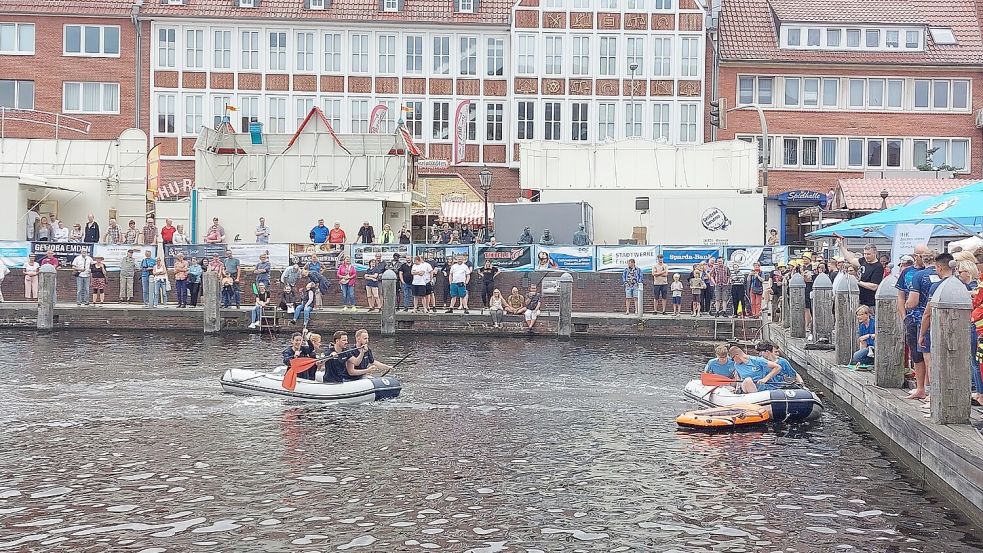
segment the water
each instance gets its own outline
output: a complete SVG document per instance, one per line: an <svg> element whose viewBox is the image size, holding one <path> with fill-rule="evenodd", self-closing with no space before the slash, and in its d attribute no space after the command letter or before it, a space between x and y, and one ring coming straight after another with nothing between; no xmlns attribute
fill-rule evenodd
<svg viewBox="0 0 983 553"><path fill-rule="evenodd" d="M676 346L671 355L628 343L567 343L524 339L418 338L375 342L378 357L394 359L413 348L415 361L397 369L406 386L399 400L366 406L328 407L221 394L217 379L224 366L273 365L281 344L254 336L205 339L165 335L91 333L40 335L7 332L0 345L0 551L470 551L478 553L551 551L762 552L822 551L945 552L980 551L982 535L942 501L919 489L892 459L835 408L809 428L713 435L676 432L674 416L691 407L679 393L690 371L703 363L705 347Z"/></svg>

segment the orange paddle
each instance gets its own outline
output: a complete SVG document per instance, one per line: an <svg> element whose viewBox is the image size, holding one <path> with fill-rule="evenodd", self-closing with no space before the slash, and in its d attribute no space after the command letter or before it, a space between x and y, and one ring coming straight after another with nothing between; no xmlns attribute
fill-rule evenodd
<svg viewBox="0 0 983 553"><path fill-rule="evenodd" d="M282 381L282 387L290 391L294 391L296 385L297 373L306 371L317 363L317 360L312 358L292 358L288 369L286 372Z"/></svg>
<svg viewBox="0 0 983 553"><path fill-rule="evenodd" d="M736 383L739 381L726 376L720 375L713 373L701 373L701 383L706 386L718 386Z"/></svg>

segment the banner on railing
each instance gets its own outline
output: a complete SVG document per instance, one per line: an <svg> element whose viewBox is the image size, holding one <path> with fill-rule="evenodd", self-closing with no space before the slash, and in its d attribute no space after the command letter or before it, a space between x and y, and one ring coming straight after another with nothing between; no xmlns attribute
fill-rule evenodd
<svg viewBox="0 0 983 553"><path fill-rule="evenodd" d="M655 265L658 260L659 246L649 245L602 245L597 247L596 271L621 271L627 267L629 259L635 259L636 267L640 268L645 272L651 272L651 267Z"/></svg>
<svg viewBox="0 0 983 553"><path fill-rule="evenodd" d="M664 247L660 250L664 258L664 263L672 270L692 270L693 265L704 262L711 258L715 259L720 258L721 253L719 248L694 247L677 247Z"/></svg>
<svg viewBox="0 0 983 553"><path fill-rule="evenodd" d="M265 254L269 256L269 260L272 269L282 269L288 266L290 259L290 248L288 244L254 244L237 242L226 245L227 249L232 252L235 257L239 259L242 267L254 267L259 261L260 255Z"/></svg>
<svg viewBox="0 0 983 553"><path fill-rule="evenodd" d="M467 256L468 260L474 265L475 262L471 246L466 244L460 245L434 244L416 244L413 248L413 256L419 255L432 264L444 264L447 257L452 257L462 255Z"/></svg>
<svg viewBox="0 0 983 553"><path fill-rule="evenodd" d="M486 261L490 261L493 266L505 271L528 271L533 270L533 245L515 245L513 246L477 246L477 250L475 264L476 267L482 267Z"/></svg>
<svg viewBox="0 0 983 553"><path fill-rule="evenodd" d="M763 272L772 271L777 265L788 263L788 246L766 246L762 247L725 247L725 257L731 272L752 272L754 263L759 263Z"/></svg>
<svg viewBox="0 0 983 553"><path fill-rule="evenodd" d="M575 272L589 272L594 270L594 262L595 250L594 246L536 246L536 259L533 270L549 270L556 269ZM543 259L544 254L547 258Z"/></svg>
<svg viewBox="0 0 983 553"><path fill-rule="evenodd" d="M46 255L47 251L53 250L55 257L59 258L63 266L69 264L79 255L83 252L89 253L90 257L93 253L93 244L89 243L45 242L31 242L31 251L36 257L38 261Z"/></svg>
<svg viewBox="0 0 983 553"><path fill-rule="evenodd" d="M346 254L345 246L325 243L314 244L310 243L293 243L289 245L290 258L291 263L299 261L303 267L309 262L312 255L316 257L321 264L323 269L327 269L336 270L338 266L340 257Z"/></svg>
<svg viewBox="0 0 983 553"><path fill-rule="evenodd" d="M152 257L157 256L157 247L152 245L112 244L96 244L94 247L93 257L102 256L105 264L108 270L113 271L119 270L122 259L127 255L128 250L135 249L134 256L135 263L139 266L140 260L144 259L146 250L150 252Z"/></svg>
<svg viewBox="0 0 983 553"><path fill-rule="evenodd" d="M375 254L381 254L383 263L388 263L392 262L393 254L398 254L409 258L411 253L412 248L410 244L365 244L357 243L351 245L351 252L352 262L357 270L363 271L368 269L369 261L375 257ZM412 262L411 258L406 261Z"/></svg>
<svg viewBox="0 0 983 553"><path fill-rule="evenodd" d="M31 252L31 243L24 241L0 241L0 260L8 269L21 268L26 264L28 256Z"/></svg>
<svg viewBox="0 0 983 553"><path fill-rule="evenodd" d="M203 259L210 259L214 256L218 256L223 260L226 256L226 244L191 244L179 245L169 244L164 246L164 256L165 266L173 268L174 260L178 253L183 253L186 260L190 262L192 258L200 261Z"/></svg>

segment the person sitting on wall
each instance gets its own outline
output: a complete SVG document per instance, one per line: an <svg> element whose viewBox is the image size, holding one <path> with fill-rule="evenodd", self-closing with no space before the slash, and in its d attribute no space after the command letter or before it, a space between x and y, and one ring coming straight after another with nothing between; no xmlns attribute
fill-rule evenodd
<svg viewBox="0 0 983 553"><path fill-rule="evenodd" d="M873 348L875 344L876 334L875 327L875 319L871 309L867 306L860 306L856 312L858 327L858 344L859 348L853 355L852 362L858 366L868 366L873 364Z"/></svg>
<svg viewBox="0 0 983 553"><path fill-rule="evenodd" d="M590 244L590 240L588 235L585 230L585 224L579 224L579 230L575 232L573 236L572 243L576 246L586 246Z"/></svg>

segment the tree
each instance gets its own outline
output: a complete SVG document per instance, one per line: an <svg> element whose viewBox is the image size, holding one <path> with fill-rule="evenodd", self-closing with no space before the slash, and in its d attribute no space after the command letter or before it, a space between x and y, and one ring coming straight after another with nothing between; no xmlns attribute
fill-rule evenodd
<svg viewBox="0 0 983 553"><path fill-rule="evenodd" d="M947 171L954 172L961 171L963 167L956 167L946 164L942 164L938 166L934 166L933 159L934 155L940 148L936 147L927 150L925 160L920 164L915 167L921 171Z"/></svg>

